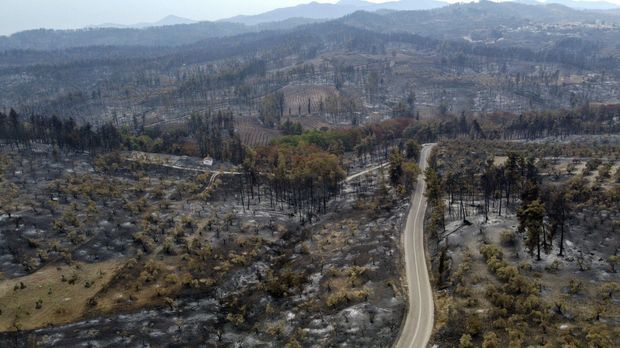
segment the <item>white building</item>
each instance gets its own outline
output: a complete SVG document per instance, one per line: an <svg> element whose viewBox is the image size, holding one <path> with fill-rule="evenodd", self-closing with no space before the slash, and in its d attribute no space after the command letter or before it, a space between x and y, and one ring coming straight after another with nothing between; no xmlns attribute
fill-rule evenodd
<svg viewBox="0 0 620 348"><path fill-rule="evenodd" d="M205 157L202 162L204 164L202 165L208 166L212 166L214 162L213 158L208 156L209 157Z"/></svg>

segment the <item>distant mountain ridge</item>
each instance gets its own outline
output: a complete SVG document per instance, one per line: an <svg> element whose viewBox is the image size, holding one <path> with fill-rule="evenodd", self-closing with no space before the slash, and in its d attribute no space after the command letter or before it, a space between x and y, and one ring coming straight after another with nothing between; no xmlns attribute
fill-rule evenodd
<svg viewBox="0 0 620 348"><path fill-rule="evenodd" d="M107 23L88 27L91 28L106 28L129 29L141 29L145 28L167 26L189 24L194 24L200 22L193 20L173 15L169 15L156 22L150 23L141 23L129 25L120 24L112 23Z"/></svg>
<svg viewBox="0 0 620 348"><path fill-rule="evenodd" d="M359 11L365 11L372 12L380 10L406 11L415 10L425 10L438 8L449 5L446 2L434 0L409 0L393 1L379 4L360 0L342 0L335 4L312 2L291 7L281 8L256 15L248 16L238 16L221 20L221 22L226 22L239 23L249 25L285 20L289 18L332 19L339 18L353 13Z"/></svg>
<svg viewBox="0 0 620 348"><path fill-rule="evenodd" d="M351 26L377 32L390 33L406 32L441 39L453 40L461 38L466 35L481 28L489 30L497 30L501 28L516 28L542 22L549 23L558 23L566 21L586 21L591 22L600 19L620 25L620 16L614 11L583 11L557 4L539 5L530 5L519 2L501 2L481 1L477 3L458 3L437 9L426 11L403 11L382 13L357 12L340 19L344 24Z"/></svg>
<svg viewBox="0 0 620 348"><path fill-rule="evenodd" d="M558 4L566 6L571 8L578 9L601 10L619 9L620 6L609 2L603 1L586 1L564 0L548 0L543 3L546 4Z"/></svg>
<svg viewBox="0 0 620 348"><path fill-rule="evenodd" d="M62 30L40 29L24 31L8 36L0 36L0 52L12 50L59 50L71 48L99 46L132 46L155 47L172 47L192 44L199 41L212 38L226 37L267 30L287 30L303 25L315 23L322 21L317 19L297 18L290 18L282 21L258 24L250 26L239 23L221 22L197 22L190 24L175 24L169 21L162 25L150 25L142 27L116 27L109 25L73 30Z"/></svg>
<svg viewBox="0 0 620 348"><path fill-rule="evenodd" d="M197 43L203 40L214 39L264 31L286 31L302 26L323 22L336 21L348 26L377 32L388 33L404 32L441 39L453 40L468 37L472 33L479 37L501 37L502 28L517 28L543 22L550 23L559 23L567 21L584 22L594 22L599 20L620 25L620 14L619 10L593 11L578 10L557 4L524 4L522 0L518 2L501 2L481 1L477 3L453 4L427 10L417 10L401 11L415 2L416 6L434 6L439 4L433 0L428 1L417 1L411 0L378 4L374 4L358 0L344 0L336 4L321 4L315 3L277 10L258 16L243 18L246 23L236 22L201 22L190 24L178 24L187 20L179 17L168 17L145 28L90 28L79 30L34 30L17 33L8 37L0 35L0 51L21 50L45 51L97 46L175 47ZM291 15L303 15L298 13L300 7L305 10L310 6L318 6L319 12L314 13L317 18L325 8L337 9L331 16L342 15L337 19L311 18L312 12L303 13L308 17L285 17ZM364 7L351 13L339 12L343 9ZM270 22L261 22L267 19L274 19Z"/></svg>
<svg viewBox="0 0 620 348"><path fill-rule="evenodd" d="M281 8L256 15L244 16L245 15L219 20L223 22L239 23L249 25L285 20L289 18L332 19L339 18L360 11L375 12L380 10L403 11L428 10L440 8L450 4L446 2L437 0L409 0L391 1L383 3L374 3L362 0L342 0L334 4L313 2L290 7ZM612 3L604 1L551 0L509 0L508 2L513 2L530 5L542 5L559 4L573 9L590 10L603 10L618 9L620 7ZM480 0L480 2L490 2L487 0ZM469 0L463 0L465 4Z"/></svg>

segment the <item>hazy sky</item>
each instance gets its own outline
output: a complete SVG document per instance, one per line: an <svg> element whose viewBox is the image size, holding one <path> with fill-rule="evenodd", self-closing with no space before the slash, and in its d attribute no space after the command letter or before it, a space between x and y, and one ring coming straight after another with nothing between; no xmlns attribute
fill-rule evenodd
<svg viewBox="0 0 620 348"><path fill-rule="evenodd" d="M196 20L212 20L230 17L240 14L255 14L276 8L310 2L312 0L0 0L0 35L6 35L22 30L38 28L52 28L57 29L76 28L107 23L132 24L143 22L154 22L168 15L175 15ZM319 2L337 2L337 0L319 0ZM370 0L374 2L385 2L388 0ZM620 0L607 0L619 4ZM456 0L450 0L447 2L456 2Z"/></svg>

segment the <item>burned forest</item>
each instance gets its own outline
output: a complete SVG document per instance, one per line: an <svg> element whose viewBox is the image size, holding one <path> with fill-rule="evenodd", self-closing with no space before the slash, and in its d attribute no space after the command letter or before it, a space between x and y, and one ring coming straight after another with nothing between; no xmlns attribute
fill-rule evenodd
<svg viewBox="0 0 620 348"><path fill-rule="evenodd" d="M0 37L0 347L10 347L428 347L616 347L620 337L620 3L568 1L478 1L467 3L404 0L380 3L360 1L316 2L250 15L250 8L234 8L236 17L201 22L173 16L153 24L82 26L78 29L31 29ZM200 8L215 8L219 5L206 0Z"/></svg>

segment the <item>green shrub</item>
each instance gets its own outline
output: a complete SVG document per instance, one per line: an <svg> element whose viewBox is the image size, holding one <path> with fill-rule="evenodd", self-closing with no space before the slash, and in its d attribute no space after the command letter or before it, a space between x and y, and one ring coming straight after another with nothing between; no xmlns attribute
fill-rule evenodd
<svg viewBox="0 0 620 348"><path fill-rule="evenodd" d="M501 232L500 238L502 245L509 247L511 247L515 245L517 240L515 232L511 230L505 230Z"/></svg>
<svg viewBox="0 0 620 348"><path fill-rule="evenodd" d="M485 244L480 247L480 252L484 257L486 261L492 257L494 257L499 260L503 260L503 253L497 246L489 244Z"/></svg>

